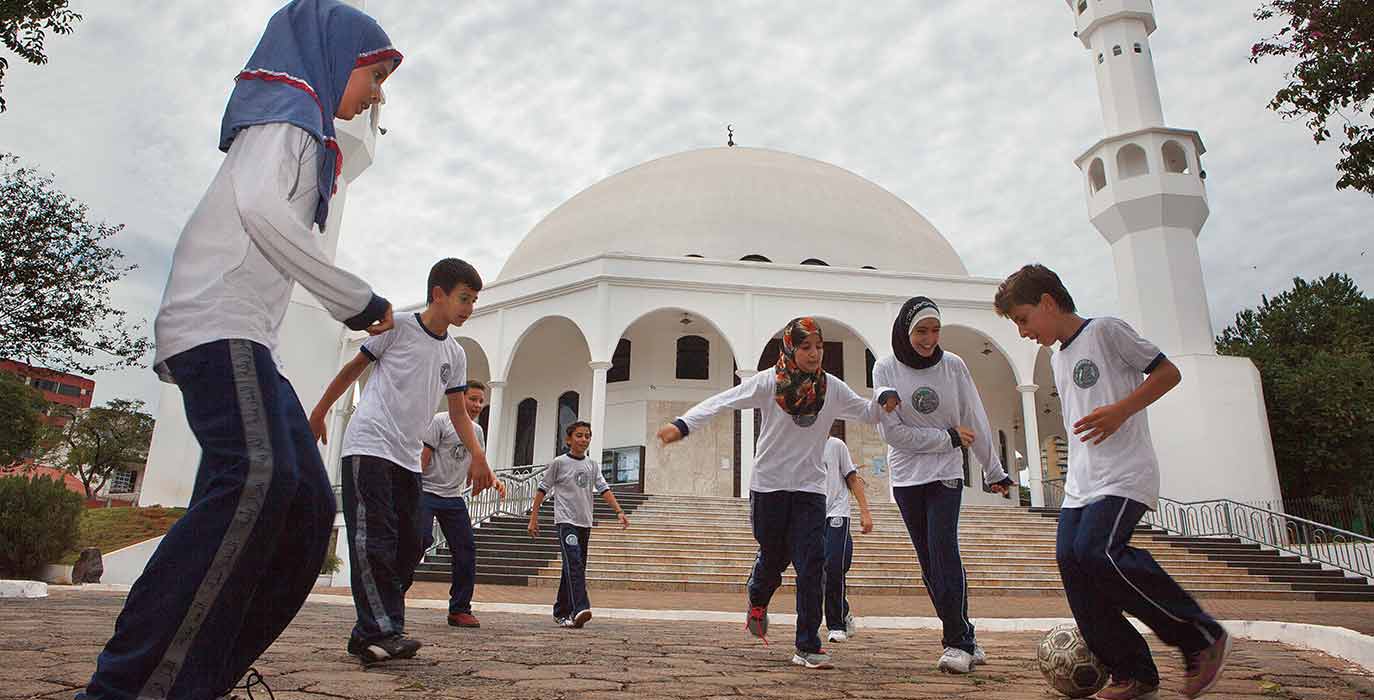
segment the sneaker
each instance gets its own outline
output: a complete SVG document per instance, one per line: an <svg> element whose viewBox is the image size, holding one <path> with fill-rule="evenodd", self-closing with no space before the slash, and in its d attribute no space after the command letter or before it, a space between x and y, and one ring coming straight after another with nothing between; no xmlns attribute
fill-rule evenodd
<svg viewBox="0 0 1374 700"><path fill-rule="evenodd" d="M837 642L844 642L848 640L848 636L845 630L836 629L829 632L827 639L828 642L836 643Z"/></svg>
<svg viewBox="0 0 1374 700"><path fill-rule="evenodd" d="M847 614L844 621L845 630L844 631L847 637L851 639L855 637L857 632L857 624L853 614Z"/></svg>
<svg viewBox="0 0 1374 700"><path fill-rule="evenodd" d="M1158 684L1147 684L1134 679L1115 679L1107 687L1097 693L1095 697L1101 700L1134 700L1140 698L1148 700L1152 698L1157 698Z"/></svg>
<svg viewBox="0 0 1374 700"><path fill-rule="evenodd" d="M557 623L560 627L572 629L570 628L578 627L572 618L562 618L557 621Z"/></svg>
<svg viewBox="0 0 1374 700"><path fill-rule="evenodd" d="M392 660L412 658L423 645L418 641L401 635L394 635L389 637L367 642L350 637L348 644L348 653L361 659L364 664L368 665Z"/></svg>
<svg viewBox="0 0 1374 700"><path fill-rule="evenodd" d="M792 663L802 666L808 669L826 669L833 668L831 661L831 657L822 649L816 652L805 652L798 649L792 658Z"/></svg>
<svg viewBox="0 0 1374 700"><path fill-rule="evenodd" d="M461 612L457 613L450 613L447 617L448 625L463 628L479 628L480 624L479 620L469 612Z"/></svg>
<svg viewBox="0 0 1374 700"><path fill-rule="evenodd" d="M768 629L769 621L766 607L762 606L751 606L748 611L746 622L746 629L750 634L763 640L767 644L766 634Z"/></svg>
<svg viewBox="0 0 1374 700"><path fill-rule="evenodd" d="M574 628L582 628L587 622L591 620L593 615L591 609L585 609L579 612L578 612L571 618L569 618L572 624L570 626Z"/></svg>
<svg viewBox="0 0 1374 700"><path fill-rule="evenodd" d="M1228 634L1223 631L1221 636L1215 640L1211 646L1197 653L1185 655L1186 674L1182 692L1187 698L1196 698L1210 690L1220 678L1231 649L1231 641Z"/></svg>
<svg viewBox="0 0 1374 700"><path fill-rule="evenodd" d="M975 650L972 656L974 666L987 664L987 656L985 650L979 645L975 645Z"/></svg>
<svg viewBox="0 0 1374 700"><path fill-rule="evenodd" d="M972 671L974 660L973 655L954 647L947 647L937 664L938 669L944 673L959 674L966 674Z"/></svg>

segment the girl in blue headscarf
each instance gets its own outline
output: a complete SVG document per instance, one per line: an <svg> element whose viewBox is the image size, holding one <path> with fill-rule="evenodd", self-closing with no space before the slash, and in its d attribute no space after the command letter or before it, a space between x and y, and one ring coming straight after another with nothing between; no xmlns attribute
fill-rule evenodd
<svg viewBox="0 0 1374 700"><path fill-rule="evenodd" d="M298 398L278 367L277 338L296 281L304 285L332 316L354 329L376 334L391 328L391 306L360 279L335 267L321 245L342 163L333 120L354 118L381 100L381 86L402 58L373 18L335 0L296 0L275 13L237 82L224 113L218 146L228 155L181 234L155 327L157 374L180 388L188 424L203 450L187 512L168 532L132 589L86 691L79 698L204 698L224 696L293 618L317 579L336 514L332 489Z"/></svg>

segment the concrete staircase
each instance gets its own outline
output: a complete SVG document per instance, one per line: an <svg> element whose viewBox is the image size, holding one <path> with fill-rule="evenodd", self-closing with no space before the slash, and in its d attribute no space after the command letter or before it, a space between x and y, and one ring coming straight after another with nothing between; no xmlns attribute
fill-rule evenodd
<svg viewBox="0 0 1374 700"><path fill-rule="evenodd" d="M748 521L748 503L743 499L629 494L617 494L631 519L632 528L620 531L609 508L597 500L587 576L590 588L742 593L756 552ZM1325 600L1374 600L1374 585L1235 540L1176 537L1141 527L1133 537L1133 544L1147 549L1186 588L1200 597ZM1057 514L1004 506L966 506L961 513L961 548L971 595L1063 595L1053 554ZM541 537L531 539L525 531L526 520L502 515L477 529L478 583L557 587L561 574L552 518L552 505L541 508ZM854 562L847 581L853 595L925 595L917 561L895 505L874 504L875 532L862 536L854 518ZM442 549L422 562L417 579L447 581L448 553ZM792 585L791 569L784 576L784 588Z"/></svg>

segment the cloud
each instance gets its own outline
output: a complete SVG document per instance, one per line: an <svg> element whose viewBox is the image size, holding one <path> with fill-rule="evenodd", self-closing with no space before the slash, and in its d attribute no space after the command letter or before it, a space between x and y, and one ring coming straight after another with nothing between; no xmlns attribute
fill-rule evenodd
<svg viewBox="0 0 1374 700"><path fill-rule="evenodd" d="M419 300L418 283L434 260L451 254L471 260L489 281L524 234L557 205L611 173L675 152L725 144L725 123L734 123L737 143L798 153L849 169L905 199L945 234L974 275L1001 276L1032 259L1055 266L1089 313L1114 313L1117 295L1110 248L1087 220L1082 178L1071 160L1104 134L1091 56L1072 35L1072 16L1062 3L568 2L441 3L372 0L368 5L408 58L389 84L377 161L350 192L338 258L393 300ZM222 160L214 141L232 77L252 49L276 2L253 0L228 5L197 0L173 3L85 3L75 35L48 39L50 65L39 68L12 61L6 88L11 110L0 118L0 146L55 174L64 190L88 203L96 217L128 225L117 241L141 268L116 287L115 300L133 316L152 322L178 232ZM1150 39L1168 124L1203 134L1211 217L1198 240L1213 320L1219 331L1235 312L1288 285L1291 277L1346 271L1367 290L1374 286L1374 255L1359 256L1369 245L1374 197L1334 190L1335 146L1316 147L1302 125L1284 121L1264 107L1283 81L1282 62L1248 63L1249 45L1267 31L1251 19L1252 2L1182 3L1156 2L1159 29ZM157 402L156 382L147 369L99 375L97 399L131 396Z"/></svg>

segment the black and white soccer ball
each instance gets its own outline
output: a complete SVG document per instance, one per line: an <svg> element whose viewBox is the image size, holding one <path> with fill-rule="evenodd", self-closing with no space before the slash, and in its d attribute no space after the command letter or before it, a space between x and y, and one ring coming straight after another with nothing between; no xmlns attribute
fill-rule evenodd
<svg viewBox="0 0 1374 700"><path fill-rule="evenodd" d="M1077 626L1070 624L1061 624L1051 629L1040 642L1037 653L1037 660L1042 674L1051 687L1070 698L1084 698L1095 694L1107 684L1110 678L1109 672L1088 647Z"/></svg>

